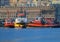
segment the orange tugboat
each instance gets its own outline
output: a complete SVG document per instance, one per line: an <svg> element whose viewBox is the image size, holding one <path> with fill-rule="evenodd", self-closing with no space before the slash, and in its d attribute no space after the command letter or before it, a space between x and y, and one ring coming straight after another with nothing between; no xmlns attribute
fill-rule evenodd
<svg viewBox="0 0 60 42"><path fill-rule="evenodd" d="M14 19L9 18L9 11L7 9L7 12L8 18L5 18L4 27L14 27Z"/></svg>
<svg viewBox="0 0 60 42"><path fill-rule="evenodd" d="M14 21L12 19L8 18L6 20L5 18L4 27L14 27Z"/></svg>
<svg viewBox="0 0 60 42"><path fill-rule="evenodd" d="M32 21L29 23L28 24L29 27L54 27L58 26L58 24L54 24L54 21L47 19L42 18L44 17L38 17L36 18Z"/></svg>

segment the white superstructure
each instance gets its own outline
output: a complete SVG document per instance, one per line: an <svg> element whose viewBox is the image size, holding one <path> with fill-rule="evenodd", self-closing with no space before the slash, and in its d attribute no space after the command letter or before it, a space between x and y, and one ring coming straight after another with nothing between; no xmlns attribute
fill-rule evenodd
<svg viewBox="0 0 60 42"><path fill-rule="evenodd" d="M15 23L21 23L22 22L27 23L27 18L16 18Z"/></svg>

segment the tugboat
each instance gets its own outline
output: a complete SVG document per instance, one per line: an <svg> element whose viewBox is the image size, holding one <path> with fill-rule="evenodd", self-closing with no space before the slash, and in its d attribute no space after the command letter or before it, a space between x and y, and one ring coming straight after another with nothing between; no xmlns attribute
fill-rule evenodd
<svg viewBox="0 0 60 42"><path fill-rule="evenodd" d="M7 9L7 12L8 18L5 18L4 21L4 27L7 27L14 28L14 19L10 18L9 17L9 11Z"/></svg>
<svg viewBox="0 0 60 42"><path fill-rule="evenodd" d="M4 19L0 19L0 27L4 27L4 21L5 23Z"/></svg>
<svg viewBox="0 0 60 42"><path fill-rule="evenodd" d="M4 27L7 27L14 28L14 20L10 18L6 18L4 23Z"/></svg>
<svg viewBox="0 0 60 42"><path fill-rule="evenodd" d="M27 19L25 11L22 10L22 7L20 12L19 10L16 18L15 21L14 25L15 27L16 28L26 28L27 26Z"/></svg>
<svg viewBox="0 0 60 42"><path fill-rule="evenodd" d="M37 17L33 20L29 22L31 23L28 23L28 26L31 27L57 27L58 25L59 24L55 24L54 21L49 20L44 18L45 17Z"/></svg>

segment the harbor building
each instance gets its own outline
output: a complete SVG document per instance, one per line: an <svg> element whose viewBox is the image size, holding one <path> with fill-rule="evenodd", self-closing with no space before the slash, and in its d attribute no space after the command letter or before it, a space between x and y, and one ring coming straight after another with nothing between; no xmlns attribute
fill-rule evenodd
<svg viewBox="0 0 60 42"><path fill-rule="evenodd" d="M8 0L0 0L0 6L9 6L10 5L10 1Z"/></svg>
<svg viewBox="0 0 60 42"><path fill-rule="evenodd" d="M42 5L45 6L43 5L48 5L52 3L48 0L0 0L0 6L7 6L11 7L9 6L14 7L24 7L22 6L27 7L37 7ZM52 0L52 2L53 2L53 1Z"/></svg>
<svg viewBox="0 0 60 42"><path fill-rule="evenodd" d="M12 19L16 18L17 12L17 10L21 11L20 10L21 5L23 7L24 6L23 10L24 9L26 11L26 15L28 19L33 19L38 16L41 16L45 18L55 18L55 8L52 6L50 6L51 2L52 1L46 0L10 0L9 3L10 1L9 5L12 6L7 8L5 7L6 8L2 7L0 9L0 19L4 19L9 17L10 18L14 18ZM25 8L25 6L26 6L26 7ZM2 16L2 14L3 14L3 15Z"/></svg>
<svg viewBox="0 0 60 42"><path fill-rule="evenodd" d="M43 5L50 5L52 3L48 0L10 0L10 5L13 6L17 7L16 6L18 7L23 7L21 6L28 7L37 7Z"/></svg>
<svg viewBox="0 0 60 42"><path fill-rule="evenodd" d="M55 18L55 12L54 8L49 7L45 6L44 8L43 5L40 9L40 7L36 8L38 7L29 7L25 8L27 7L22 8L26 11L26 15L28 19L33 19L37 17L38 16L43 16L45 18ZM9 18L7 17L12 18L14 18L12 19L16 18L16 17L17 13L16 15L18 9L20 12L20 8L14 7L16 8L10 8L12 7L8 8L0 8L0 19ZM46 9L46 7L47 7L47 8ZM2 16L2 14L3 14L3 15Z"/></svg>
<svg viewBox="0 0 60 42"><path fill-rule="evenodd" d="M51 0L52 2L52 4L60 4L60 0Z"/></svg>
<svg viewBox="0 0 60 42"><path fill-rule="evenodd" d="M55 8L56 12L55 10L56 14L55 12L55 18L57 22L60 22L60 4L53 4L53 5L56 9Z"/></svg>
<svg viewBox="0 0 60 42"><path fill-rule="evenodd" d="M17 0L9 0L10 2L10 6L13 7L11 6L16 6Z"/></svg>

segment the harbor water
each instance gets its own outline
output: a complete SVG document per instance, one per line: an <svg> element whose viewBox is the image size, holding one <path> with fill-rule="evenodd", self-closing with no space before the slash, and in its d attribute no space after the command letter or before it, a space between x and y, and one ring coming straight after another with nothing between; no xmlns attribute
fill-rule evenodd
<svg viewBox="0 0 60 42"><path fill-rule="evenodd" d="M60 28L32 28L20 29L10 28L6 28L0 27L0 42L60 42Z"/></svg>

